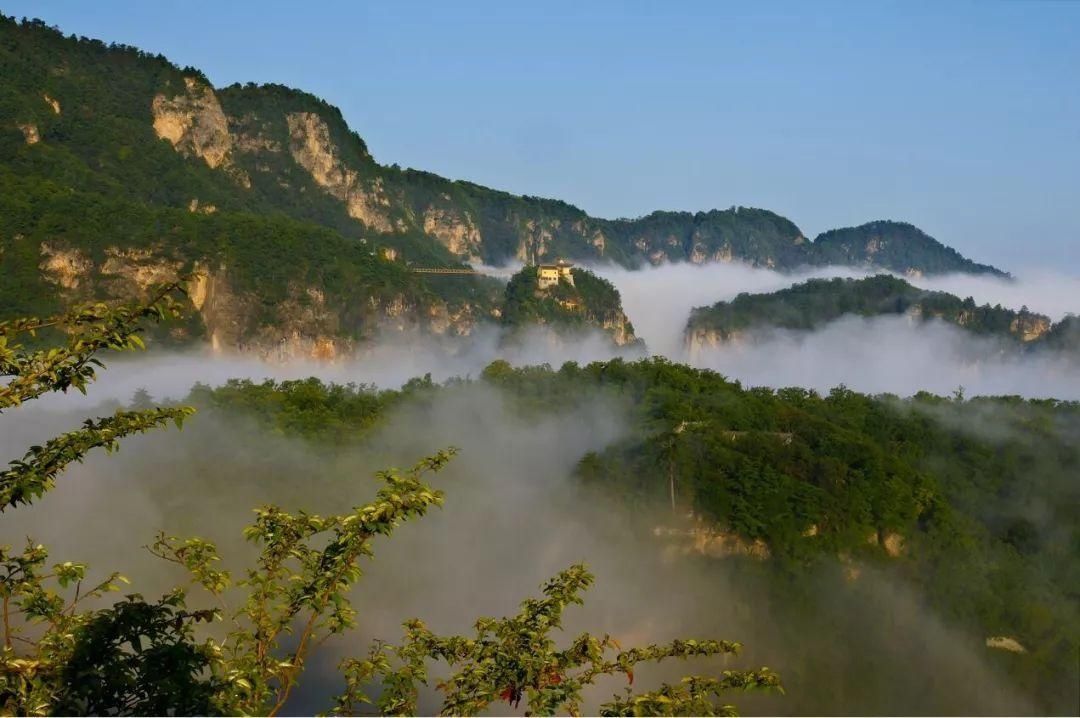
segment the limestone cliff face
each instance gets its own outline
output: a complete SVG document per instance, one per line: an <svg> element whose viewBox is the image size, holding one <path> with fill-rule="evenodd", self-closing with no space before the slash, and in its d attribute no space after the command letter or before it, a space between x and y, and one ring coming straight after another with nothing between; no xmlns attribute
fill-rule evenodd
<svg viewBox="0 0 1080 718"><path fill-rule="evenodd" d="M250 178L240 170L232 166L233 138L229 131L227 118L213 89L189 76L185 81L185 91L171 98L161 93L154 97L151 106L154 130L158 137L168 140L179 153L200 158L211 168L227 169L237 182L246 187L250 186Z"/></svg>
<svg viewBox="0 0 1080 718"><path fill-rule="evenodd" d="M726 244L717 249L710 254L707 247L700 243L694 243L689 259L692 264L702 264L708 262L718 262L729 263L734 260L734 255L730 244Z"/></svg>
<svg viewBox="0 0 1080 718"><path fill-rule="evenodd" d="M582 237L596 250L598 257L603 257L607 247L608 239L604 232L601 228L593 226L593 223L582 220L578 220L570 225L571 230L576 234Z"/></svg>
<svg viewBox="0 0 1080 718"><path fill-rule="evenodd" d="M345 203L348 214L379 233L405 229L404 225L394 221L391 210L392 204L381 177L371 181L363 181L356 170L348 167L340 158L338 149L331 140L329 127L320 116L312 112L293 112L286 116L290 139L289 149L294 160L309 173L313 180L328 193Z"/></svg>
<svg viewBox="0 0 1080 718"><path fill-rule="evenodd" d="M1015 338L1024 343L1036 342L1048 334L1053 329L1053 324L1048 316L1032 313L1025 310L1020 313L1010 322L1008 332ZM979 318L974 310L962 310L953 319L957 325L965 327L975 324ZM918 307L908 313L918 318L924 314Z"/></svg>
<svg viewBox="0 0 1080 718"><path fill-rule="evenodd" d="M182 265L181 261L165 259L160 252L152 249L132 249L122 250L114 247L105 249L106 258L99 268L99 273L105 277L114 278L133 284L141 292L145 292L153 285L176 281Z"/></svg>
<svg viewBox="0 0 1080 718"><path fill-rule="evenodd" d="M338 111L317 98L278 86L222 89L226 111L212 88L190 76L181 95L160 94L153 99L154 130L182 153L230 173L243 187L251 187L252 177L271 195L307 192L307 179L298 184L296 170L306 174L316 186L342 204L345 213L373 232L412 236L401 241L414 254L404 259L430 262L434 257L412 241L421 232L459 261L501 264L513 259L528 264L565 258L577 260L609 259L625 266L742 261L766 268L789 268L826 263L880 265L916 277L921 271L993 270L968 262L922 234L915 239L934 256L932 265L923 266L906 253L909 237L885 222L827 238L823 246L810 242L792 222L767 210L741 207L703 212L656 212L641 218L609 220L590 217L578 208L555 200L515 196L464 182L453 182L432 174L378 165L360 140L352 134ZM284 202L293 211L304 202L293 197Z"/></svg>
<svg viewBox="0 0 1080 718"><path fill-rule="evenodd" d="M653 529L654 536L669 542L671 551L680 555L699 555L714 558L744 557L759 560L769 559L772 555L769 545L761 539L751 540L692 514L684 519L680 518L675 522L678 526L658 526ZM873 532L868 538L868 543L879 546L889 558L897 559L904 556L906 552L905 537L895 532ZM858 580L862 569L846 551L837 555L848 581ZM803 537L811 539L819 535L819 527L813 524L802 533Z"/></svg>
<svg viewBox="0 0 1080 718"><path fill-rule="evenodd" d="M268 310L263 302L248 292L238 291L226 265L197 262L185 271L185 263L169 254L163 246L140 248L106 247L101 260L96 262L86 253L58 242L40 244L42 278L58 287L65 302L72 303L94 299L145 300L153 286L180 280L182 273L189 277L185 285L192 313L200 318L206 340L215 352L253 355L273 361L287 361L297 359L332 360L351 355L384 332L415 332L451 337L468 335L480 319L470 305L451 307L437 300L419 304L400 293L383 300L373 297L363 311L350 311L327 296L323 288L294 282L286 288L285 297ZM173 329L173 338L180 341L199 340L180 327Z"/></svg>
<svg viewBox="0 0 1080 718"><path fill-rule="evenodd" d="M460 212L452 208L442 208L431 206L423 213L423 232L434 237L452 253L471 262L479 262L482 242L482 238L479 230L468 212Z"/></svg>
<svg viewBox="0 0 1080 718"><path fill-rule="evenodd" d="M625 313L620 312L600 318L599 325L601 329L610 334L615 344L619 346L626 346L637 342L638 340L634 333L633 328Z"/></svg>
<svg viewBox="0 0 1080 718"><path fill-rule="evenodd" d="M548 249L553 240L559 224L556 220L540 221L530 218L514 218L519 230L518 234L519 239L515 256L517 260L526 263L535 263L543 260L548 254Z"/></svg>
<svg viewBox="0 0 1080 718"><path fill-rule="evenodd" d="M445 303L431 305L427 311L426 322L427 332L438 336L453 337L463 337L471 334L480 320L473 308L467 304L451 309Z"/></svg>
<svg viewBox="0 0 1080 718"><path fill-rule="evenodd" d="M680 555L699 555L714 558L744 557L759 560L765 560L771 557L771 552L767 543L759 539L748 540L737 534L698 521L694 526L687 528L678 528L659 526L654 529L654 536L671 541L671 548Z"/></svg>
<svg viewBox="0 0 1080 718"><path fill-rule="evenodd" d="M74 290L84 283L87 275L92 267L92 263L84 253L77 249L70 249L49 243L43 242L40 247L43 262L39 265L45 279L65 290Z"/></svg>
<svg viewBox="0 0 1080 718"><path fill-rule="evenodd" d="M31 145L36 144L41 141L40 133L36 124L30 123L26 123L24 124L19 124L18 129L23 133L26 144Z"/></svg>
<svg viewBox="0 0 1080 718"><path fill-rule="evenodd" d="M741 332L723 332L709 327L695 326L691 324L686 327L684 335L684 344L691 361L697 359L702 352L717 348L724 345L738 346L746 340Z"/></svg>
<svg viewBox="0 0 1080 718"><path fill-rule="evenodd" d="M259 308L246 296L235 291L223 266L216 270L202 272L189 288L193 304L202 316L212 346L216 352L253 355L273 361L289 361L297 359L331 361L352 356L386 333L392 334L417 331L428 334L456 336L469 334L476 322L467 310L451 310L443 303L419 306L401 293L383 301L373 297L359 317L351 311L347 322L345 310L329 299L321 288L297 284L290 285L285 299L276 305L271 316L257 319Z"/></svg>
<svg viewBox="0 0 1080 718"><path fill-rule="evenodd" d="M1044 337L1052 329L1052 323L1049 317L1036 314L1025 313L1020 315L1010 323L1010 333L1016 336L1026 343L1038 340Z"/></svg>

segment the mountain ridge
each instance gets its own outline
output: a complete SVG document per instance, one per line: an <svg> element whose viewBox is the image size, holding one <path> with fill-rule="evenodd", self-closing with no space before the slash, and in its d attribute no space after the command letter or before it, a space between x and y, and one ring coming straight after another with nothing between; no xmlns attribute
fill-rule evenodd
<svg viewBox="0 0 1080 718"><path fill-rule="evenodd" d="M823 252L790 220L769 210L739 207L692 212L654 211L633 219L593 217L569 202L504 192L466 180L451 180L426 171L380 164L337 107L309 93L277 84L236 83L217 89L195 68L179 68L162 56L86 38L67 37L40 21L17 22L5 17L0 27L9 48L22 56L12 69L24 71L16 92L5 87L5 106L28 141L74 143L86 140L55 130L65 124L60 108L71 93L62 80L78 61L104 64L110 84L121 73L145 75L130 92L111 97L96 95L79 109L100 116L111 113L129 123L145 121L148 108L154 135L196 165L200 160L216 177L215 188L187 177L190 197L167 199L176 207L196 202L215 207L234 205L259 211L278 211L380 241L412 261L535 262L559 258L613 262L629 267L675 261L738 261L778 269L819 264L840 255L846 263L871 264L902 273L953 271L1004 274L995 268L972 262L921 232L905 238L906 251L875 262L875 250L848 245L843 252ZM45 81L29 81L30 74L45 75ZM315 187L337 204L316 196ZM349 227L345 217L363 226Z"/></svg>
<svg viewBox="0 0 1080 718"><path fill-rule="evenodd" d="M770 210L739 207L695 212L655 211L636 219L598 219L565 201L518 195L423 171L380 164L336 107L314 95L279 85L235 84L216 90L201 72L129 46L64 35L43 22L0 18L0 129L0 308L3 317L48 314L76 301L136 298L145 295L148 278L169 281L198 268L213 291L190 308L198 317L176 339L204 339L221 348L286 356L335 356L388 330L466 336L480 322L497 320L503 293L497 281L483 276L439 277L411 272L413 268L551 261L562 257L582 263L611 263L631 268L674 262L734 262L785 270L827 261L794 222ZM849 234L833 253L849 265L877 261L898 272L957 271L1004 273L972 262L910 226L880 221L866 232Z"/></svg>
<svg viewBox="0 0 1080 718"><path fill-rule="evenodd" d="M962 298L945 292L921 289L895 276L883 274L859 279L850 278L812 279L774 292L755 294L743 293L730 300L692 309L684 331L687 348L692 352L706 346L716 346L727 341L738 341L755 333L774 329L812 331L844 316L906 316L915 321L938 320L953 324L973 334L996 337L1009 341L1013 347L1025 349L1070 348L1075 345L1075 319L1070 316L1055 324L1048 316L1032 312L1025 307L1017 311L990 304L977 305L972 297Z"/></svg>

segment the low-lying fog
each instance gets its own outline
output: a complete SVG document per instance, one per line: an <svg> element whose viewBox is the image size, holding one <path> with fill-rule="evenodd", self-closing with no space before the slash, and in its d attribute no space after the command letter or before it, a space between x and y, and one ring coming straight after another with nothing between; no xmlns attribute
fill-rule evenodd
<svg viewBox="0 0 1080 718"><path fill-rule="evenodd" d="M906 396L922 390L948 395L962 386L967 396L1002 394L1080 400L1080 363L1049 354L1019 356L1004 351L998 340L982 338L943 322L914 323L903 317L844 318L813 332L776 331L752 343L732 343L688 353L682 333L691 308L733 298L741 292L772 292L813 277L866 276L864 271L833 267L790 275L735 263L698 266L685 264L631 271L604 266L593 269L618 286L626 312L650 353L714 370L748 385L778 387L796 385L824 391L841 384L858 391ZM105 373L90 400L129 398L141 386L160 398L184 396L196 380L214 385L233 377L278 378L317 376L333 381L371 383L392 388L429 372L437 382L452 377L476 376L492 360L502 357L517 365L546 363L556 367L567 361L587 362L621 356L632 360L647 355L641 348L614 349L600 332L586 332L571 340L557 338L541 328L526 332L522 341L509 348L501 344L501 331L495 326L480 326L465 340L455 345L421 336L390 335L355 359L329 364L309 362L275 364L248 357L213 357L201 350L120 360L124 369ZM914 281L917 285L1016 309L1024 306L1058 320L1071 311L1080 311L1080 279L1041 272L1009 280L953 274Z"/></svg>
<svg viewBox="0 0 1080 718"><path fill-rule="evenodd" d="M154 597L183 578L140 548L159 530L180 536L197 535L216 541L233 571L247 564L253 554L239 533L255 506L275 502L290 511L342 512L373 494L372 472L389 465L406 466L442 446L457 445L462 451L432 482L447 492L446 507L401 528L393 537L377 542L376 555L355 594L361 629L317 652L287 712L306 715L325 710L340 684L335 666L342 657L364 654L373 638L399 640L401 621L417 615L439 632L468 632L477 616L509 614L548 577L574 562L585 561L598 578L583 607L569 609L562 644L582 630L608 632L629 646L679 637L716 637L745 642L746 651L739 659L674 663L639 671L635 686L645 687L692 672L713 673L726 667L769 666L783 675L786 696L734 694L728 699L750 714L1033 713L1035 707L1004 684L987 663L982 636L959 633L926 609L908 586L866 567L856 583L847 582L838 563L779 590L757 567L696 558L685 539L656 538L651 528L673 521L668 511L644 512L583 489L570 473L585 451L600 449L623 436L623 407L596 398L586 407L526 420L508 407L499 393L480 384L442 391L432 403L402 406L365 445L335 453L259 431L244 418L203 411L179 432L168 430L126 440L117 455L97 454L68 471L41 501L6 514L0 526L0 543L19 544L27 534L50 547L54 559L87 561L98 575L118 569L134 580L131 589ZM0 457L13 457L29 443L73 425L80 413L62 415L29 406L12 413L0 434ZM623 690L625 680L611 680L590 693L590 706ZM427 694L422 710L436 709ZM494 713L511 712L501 703Z"/></svg>
<svg viewBox="0 0 1080 718"><path fill-rule="evenodd" d="M856 584L845 583L837 566L801 584L800 596L778 596L755 571L685 556L654 537L649 528L671 517L642 515L583 492L570 475L582 453L608 445L622 434L621 407L603 403L526 423L482 384L443 391L432 405L401 407L369 443L328 457L305 443L262 434L244 419L204 412L180 432L168 431L129 439L117 456L96 455L62 475L57 488L35 505L4 514L0 543L17 544L28 534L52 548L55 559L88 561L102 573L116 568L133 577L135 589L152 596L179 579L139 548L158 531L217 539L235 569L251 556L239 533L254 506L273 502L289 510L338 511L371 496L373 471L391 464L403 466L447 444L463 451L433 483L447 491L447 506L382 542L358 593L362 636L328 644L289 710L302 714L325 709L336 684L337 659L365 652L369 638L398 639L400 622L416 614L441 631L465 631L477 615L509 613L549 575L575 561L586 561L599 577L583 608L568 613L568 636L583 628L610 632L628 644L686 635L744 640L747 654L730 666L768 665L784 675L786 697L730 697L742 710L775 713L1032 713L1034 706L1010 690L987 665L983 637L960 634L923 608L918 597L894 579L866 570ZM1007 358L995 345L943 324L914 325L902 318L844 319L808 335L781 331L756 344L727 346L687 356L680 336L690 309L750 291L773 291L806 278L736 265L683 266L638 271L601 270L622 292L625 309L652 352L715 369L746 384L827 388L843 383L851 389L907 395L923 389L947 394L962 385L968 395L1003 393L1080 399L1080 374L1075 365L1049 358ZM213 357L202 351L110 361L88 397L54 396L0 416L0 463L20 455L29 444L68 428L95 403L146 388L157 399L183 397L196 381L217 385L231 377L307 377L395 386L414 376L474 376L499 356L520 364L583 362L617 355L598 334L562 342L537 329L514 351L500 350L498 329L484 326L454 351L430 339L395 337L356 359L334 364L267 364L254 359ZM1015 281L945 277L921 285L1061 316L1080 295L1074 279ZM641 675L639 681L716 669L722 664L678 664ZM604 698L623 688L618 680L599 691ZM828 268L812 276L841 276L852 272Z"/></svg>

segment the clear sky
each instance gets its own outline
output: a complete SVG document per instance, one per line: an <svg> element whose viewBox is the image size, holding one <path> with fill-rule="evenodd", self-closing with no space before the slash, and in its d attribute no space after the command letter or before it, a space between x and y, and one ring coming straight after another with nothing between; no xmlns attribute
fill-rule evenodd
<svg viewBox="0 0 1080 718"><path fill-rule="evenodd" d="M131 44L201 69L219 86L237 82L276 82L302 88L338 106L378 159L521 193L564 199L600 217L637 216L659 208L692 210L741 205L769 208L794 220L808 235L881 217L909 221L973 258L1013 269L1049 265L1080 275L1080 2L871 3L571 2L309 2L0 0L0 9L7 15L38 17L71 33Z"/></svg>

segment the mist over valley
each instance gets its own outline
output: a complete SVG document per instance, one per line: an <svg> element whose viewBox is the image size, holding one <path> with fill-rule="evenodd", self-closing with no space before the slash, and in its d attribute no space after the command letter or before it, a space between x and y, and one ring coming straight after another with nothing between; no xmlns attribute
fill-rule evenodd
<svg viewBox="0 0 1080 718"><path fill-rule="evenodd" d="M506 191L377 158L351 112L286 84L214 83L221 73L178 64L156 50L79 36L47 23L0 15L0 667L0 713L22 715L606 714L615 715L1073 715L1080 698L1080 275L1036 250L1058 238L1031 231L1028 264L1005 267L1001 249L967 227L974 211L1016 219L1019 202L950 207L955 223L942 222L930 173L888 173L878 154L903 143L900 131L861 146L869 162L814 154L827 135L810 112L793 156L756 167L777 181L805 164L822 166L806 197L831 186L832 217L862 217L807 231L776 210L730 202L609 219L562 200ZM605 167L610 193L645 180L659 150L639 139L631 171ZM557 142L539 142L527 169L540 173L564 160ZM527 75L501 87L493 112L526 84L540 94L545 85ZM860 110L830 108L830 134L871 106L858 92ZM723 93L726 113L757 112L742 90ZM744 173L734 159L710 169L718 189ZM623 121L657 103L642 92L620 103ZM681 97L679 115L693 129L704 97ZM391 115L406 97L372 91L372 105ZM747 176L735 197L777 198ZM702 153L742 139L709 129ZM907 220L909 214L950 230L935 237ZM573 92L555 46L549 69ZM808 98L782 96L785 116ZM823 212L790 202L819 226ZM1006 119L987 112L983 133ZM379 76L368 64L349 81ZM435 101L424 113L455 116ZM903 199L922 186L926 202ZM323 54L354 52L352 41ZM484 76L501 70L489 54Z"/></svg>

